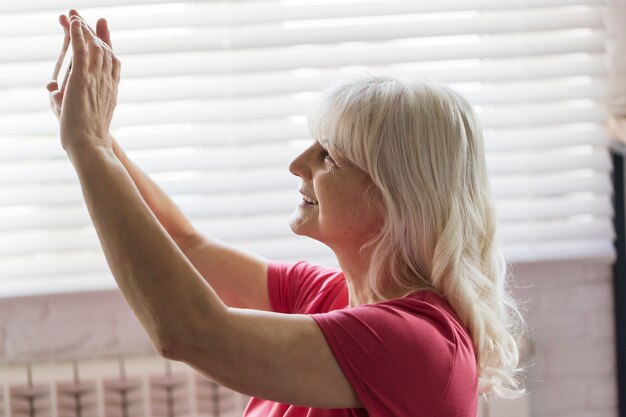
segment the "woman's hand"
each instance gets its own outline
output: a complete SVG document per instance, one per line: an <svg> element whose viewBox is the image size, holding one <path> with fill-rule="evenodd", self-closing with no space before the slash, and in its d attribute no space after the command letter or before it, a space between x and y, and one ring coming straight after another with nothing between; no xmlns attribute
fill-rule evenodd
<svg viewBox="0 0 626 417"><path fill-rule="evenodd" d="M72 69L64 91L59 91L57 83L53 82L48 85L52 110L59 116L62 146L67 151L92 147L112 148L112 140L109 130L111 121L116 103L120 73L120 62L114 55L110 47L110 37L106 20L100 19L97 26L97 35L89 28L76 11L71 10L69 19L63 16L59 19L69 36L73 50Z"/></svg>

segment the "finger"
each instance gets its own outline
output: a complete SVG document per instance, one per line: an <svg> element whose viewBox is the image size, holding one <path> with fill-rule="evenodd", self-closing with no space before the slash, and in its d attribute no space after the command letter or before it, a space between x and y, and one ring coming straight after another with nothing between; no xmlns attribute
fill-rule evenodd
<svg viewBox="0 0 626 417"><path fill-rule="evenodd" d="M73 19L75 20L71 20L70 31L72 48L74 53L72 59L72 64L73 70L70 75L70 79L75 74L79 72L84 76L88 72L89 64L89 54L85 40L80 20Z"/></svg>
<svg viewBox="0 0 626 417"><path fill-rule="evenodd" d="M73 20L79 19L82 23L89 31L98 41L104 49L111 49L109 45L104 42L97 33L97 32L92 29L82 17L74 9L70 10L71 17L70 15L70 21Z"/></svg>
<svg viewBox="0 0 626 417"><path fill-rule="evenodd" d="M66 32L61 50L57 59L55 66L53 70L52 79L57 80L64 59L70 44L70 37L68 32Z"/></svg>
<svg viewBox="0 0 626 417"><path fill-rule="evenodd" d="M54 80L52 81L51 81L46 85L46 89L50 92L54 92L54 91L58 90L58 82Z"/></svg>
<svg viewBox="0 0 626 417"><path fill-rule="evenodd" d="M69 47L70 42L70 38L68 30L69 26L69 21L65 15L59 15L59 21L63 27L65 35L62 47L53 70L52 80L57 80L65 56ZM67 24L68 28L65 28Z"/></svg>
<svg viewBox="0 0 626 417"><path fill-rule="evenodd" d="M97 21L96 28L96 30L97 36L101 39L112 49L112 45L110 37L110 32L108 28L108 22L103 18L102 18Z"/></svg>
<svg viewBox="0 0 626 417"><path fill-rule="evenodd" d="M68 13L68 15L71 19L72 16L75 16L83 20L84 20L82 16L80 15L76 9L70 9Z"/></svg>
<svg viewBox="0 0 626 417"><path fill-rule="evenodd" d="M105 53L97 37L88 29L84 23L82 23L81 26L84 38L87 44L88 49L89 53L90 63L90 69L95 69L101 72L104 64Z"/></svg>
<svg viewBox="0 0 626 417"><path fill-rule="evenodd" d="M110 32L108 28L108 23L105 18L100 18L97 22L96 27L96 31L97 35L109 48L105 56L105 60L103 70L107 73L111 73L115 81L119 81L119 62L112 52L112 46L110 36Z"/></svg>
<svg viewBox="0 0 626 417"><path fill-rule="evenodd" d="M62 106L63 96L64 93L61 91L55 91L50 93L49 97L55 107L55 108L59 112Z"/></svg>
<svg viewBox="0 0 626 417"><path fill-rule="evenodd" d="M72 9L69 11L70 19L78 19L83 22L83 23L89 30L94 36L97 36L95 31L90 27L86 21L75 9Z"/></svg>
<svg viewBox="0 0 626 417"><path fill-rule="evenodd" d="M64 32L68 35L69 35L69 28L70 22L68 16L64 15L60 15L59 17L59 21L63 28L64 28Z"/></svg>
<svg viewBox="0 0 626 417"><path fill-rule="evenodd" d="M120 80L121 64L120 60L113 54L112 57L112 75L114 80L119 83Z"/></svg>
<svg viewBox="0 0 626 417"><path fill-rule="evenodd" d="M105 75L109 75L112 74L113 62L113 54L111 50L106 45L102 44L106 47L104 48L103 49L103 57L102 70Z"/></svg>

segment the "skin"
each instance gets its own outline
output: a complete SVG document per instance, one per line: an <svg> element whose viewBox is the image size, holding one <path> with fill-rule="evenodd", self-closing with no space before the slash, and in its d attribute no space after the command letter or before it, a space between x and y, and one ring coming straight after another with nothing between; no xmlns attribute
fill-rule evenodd
<svg viewBox="0 0 626 417"><path fill-rule="evenodd" d="M351 162L329 154L319 141L315 140L312 145L292 161L288 169L302 180L301 190L308 196L319 201L318 205L299 205L290 218L290 226L294 233L311 237L324 243L332 249L345 276L348 285L350 306L354 306L374 302L370 286L364 279L367 275L369 264L367 253L361 255L358 249L381 229L381 223L376 214L366 203L363 191L374 184L367 173Z"/></svg>
<svg viewBox="0 0 626 417"><path fill-rule="evenodd" d="M111 271L125 299L139 319L160 354L169 359L182 361L224 385L239 392L283 403L320 408L348 408L363 407L338 365L319 327L309 316L301 314L282 314L252 309L233 308L224 304L150 210L113 148L115 142L109 130L116 103L121 64L113 53L106 19L100 19L94 32L75 11L71 10L69 15L59 18L73 46L73 69L64 92L60 92L55 82L48 84L51 105L60 122L61 143L78 175L85 201ZM313 168L310 183L320 199L320 217L298 215L295 230L322 238L336 221L331 218L347 210L331 200L350 177L343 177L338 173L331 174L308 164L310 152L296 169L307 177L306 169ZM353 223L335 235L329 235L328 243L341 250L360 237L359 225ZM357 197L356 183L350 195Z"/></svg>

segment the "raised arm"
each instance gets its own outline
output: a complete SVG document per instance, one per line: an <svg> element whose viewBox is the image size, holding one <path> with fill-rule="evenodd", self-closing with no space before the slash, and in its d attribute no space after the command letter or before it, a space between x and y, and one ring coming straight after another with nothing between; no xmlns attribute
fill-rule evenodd
<svg viewBox="0 0 626 417"><path fill-rule="evenodd" d="M127 156L119 144L113 138L113 151L127 171L144 200L158 220L192 264L217 293L224 303L230 307L249 308L271 311L267 286L267 267L268 261L264 258L214 238L201 235L171 198L145 173ZM56 116L60 117L64 91L60 91L55 79L47 85L50 96L51 109ZM110 34L107 25L100 20L96 27L97 36L111 46ZM59 19L66 36L65 42L69 42L69 21L67 16L63 15ZM79 14L72 10L70 16Z"/></svg>
<svg viewBox="0 0 626 417"><path fill-rule="evenodd" d="M92 33L78 17L72 16L70 34L75 54L60 115L61 143L77 173L85 201L109 266L124 297L139 319L160 354L167 358L184 361L220 383L240 392L283 403L322 408L354 408L362 405L334 357L324 335L311 316L302 314L284 314L229 307L224 304L210 284L205 282L150 209L130 175L113 150L112 138L108 132L116 100L120 63L108 46Z"/></svg>

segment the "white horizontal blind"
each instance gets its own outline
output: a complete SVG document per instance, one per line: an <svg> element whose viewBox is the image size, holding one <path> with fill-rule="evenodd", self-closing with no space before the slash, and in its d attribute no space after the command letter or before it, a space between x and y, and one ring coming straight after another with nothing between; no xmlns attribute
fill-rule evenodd
<svg viewBox="0 0 626 417"><path fill-rule="evenodd" d="M614 259L610 174L611 166L604 127L607 94L601 0L531 0L379 1L285 0L180 2L155 0L78 0L72 4L93 24L99 16L109 19L115 49L122 62L122 79L113 133L135 162L150 174L175 200L201 231L274 259L304 259L336 265L332 252L318 242L291 234L287 221L297 202L299 180L287 171L288 162L311 140L306 125L306 113L320 90L365 69L407 77L426 77L451 84L471 101L481 118L485 132L488 165L500 221L498 238L509 262L587 257ZM75 173L60 146L57 123L49 110L45 89L63 37L57 18L67 3L61 0L24 0L0 4L0 296L115 288L86 210Z"/></svg>

